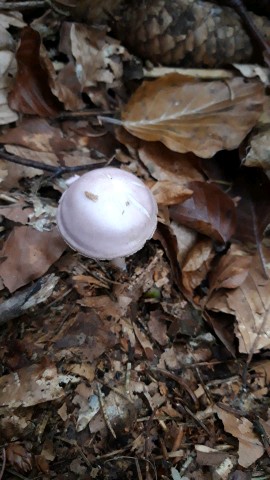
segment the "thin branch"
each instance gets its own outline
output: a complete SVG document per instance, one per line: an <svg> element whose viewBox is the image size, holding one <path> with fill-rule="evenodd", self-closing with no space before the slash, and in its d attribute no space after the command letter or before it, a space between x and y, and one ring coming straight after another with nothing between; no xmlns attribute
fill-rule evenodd
<svg viewBox="0 0 270 480"><path fill-rule="evenodd" d="M44 8L48 7L48 1L46 0L29 0L25 1L14 1L6 2L0 1L0 10L15 10L13 9L22 10L33 9L40 8Z"/></svg>
<svg viewBox="0 0 270 480"><path fill-rule="evenodd" d="M270 67L270 47L269 43L260 31L256 24L254 23L253 19L246 8L242 0L229 0L230 6L237 12L241 19L246 29L249 34L257 44L261 47L263 54L264 59L266 64Z"/></svg>
<svg viewBox="0 0 270 480"><path fill-rule="evenodd" d="M100 162L89 164L73 166L56 166L33 160L24 158L13 154L11 154L0 148L0 157L10 162L14 163L28 167L39 169L48 172L53 173L55 177L61 176L66 173L70 173L87 170L90 170L105 166L108 162L108 160Z"/></svg>
<svg viewBox="0 0 270 480"><path fill-rule="evenodd" d="M0 480L3 478L4 470L5 472L6 460L6 452L5 448L3 448L2 453L2 467L0 473Z"/></svg>
<svg viewBox="0 0 270 480"><path fill-rule="evenodd" d="M110 420L106 412L106 409L104 401L103 401L101 389L99 383L97 383L98 396L101 410L106 424L113 437L116 439L117 438L113 428L111 424Z"/></svg>
<svg viewBox="0 0 270 480"><path fill-rule="evenodd" d="M68 119L74 119L78 120L87 119L90 117L98 117L100 114L105 115L115 115L116 112L111 110L103 111L99 109L89 109L91 110L76 111L70 112L72 111L65 111L61 113L57 116L52 119L52 122L59 121L64 121Z"/></svg>

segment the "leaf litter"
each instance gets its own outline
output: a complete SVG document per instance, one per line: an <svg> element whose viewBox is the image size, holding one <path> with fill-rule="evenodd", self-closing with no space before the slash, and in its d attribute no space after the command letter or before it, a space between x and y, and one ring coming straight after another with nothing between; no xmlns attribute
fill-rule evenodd
<svg viewBox="0 0 270 480"><path fill-rule="evenodd" d="M115 478L176 479L233 479L257 470L269 475L269 413L266 407L270 383L269 341L269 207L267 95L262 81L257 78L247 79L256 68L228 69L226 79L217 77L217 70L209 70L194 77L172 72L153 81L144 81L141 59L133 57L118 38L113 38L104 16L102 28L79 19L80 9L59 1L55 10L31 8L31 13L6 11L0 15L1 46L0 93L1 191L0 336L1 340L0 413L1 448L0 476L9 479L27 474L31 478L91 478L111 480ZM154 237L141 251L127 259L127 272L119 272L107 264L82 257L64 244L56 228L55 215L58 201L72 175L106 163L136 173L151 189L159 205L159 225ZM72 12L66 22L56 8L62 4ZM95 3L88 17L100 17L104 8ZM113 123L121 124L127 131L114 129ZM116 6L107 0L108 12Z"/></svg>

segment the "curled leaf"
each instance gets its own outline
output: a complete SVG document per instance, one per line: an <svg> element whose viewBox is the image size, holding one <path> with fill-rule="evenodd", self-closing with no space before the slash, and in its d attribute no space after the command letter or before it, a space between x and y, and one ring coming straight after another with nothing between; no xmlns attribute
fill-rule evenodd
<svg viewBox="0 0 270 480"><path fill-rule="evenodd" d="M160 141L172 150L183 153L192 152L201 157L206 158L211 157L218 151L224 149L230 150L238 147L247 134L256 123L262 110L264 88L260 81L255 80L249 82L242 78L233 78L225 82L217 81L202 82L188 77L184 77L176 73L171 73L151 82L144 82L133 95L122 113L123 126L134 135L142 139L150 141Z"/></svg>
<svg viewBox="0 0 270 480"><path fill-rule="evenodd" d="M217 242L222 243L226 243L234 233L236 224L236 215L234 203L230 197L215 185L203 182L196 181L189 182L187 186L193 191L193 196L180 204L170 207L170 217L178 223L193 229L203 234L208 236Z"/></svg>

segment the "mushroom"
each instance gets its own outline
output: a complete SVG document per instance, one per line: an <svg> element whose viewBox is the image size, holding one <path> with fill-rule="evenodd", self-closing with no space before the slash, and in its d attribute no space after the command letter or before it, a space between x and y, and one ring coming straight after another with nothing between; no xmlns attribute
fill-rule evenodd
<svg viewBox="0 0 270 480"><path fill-rule="evenodd" d="M57 213L57 222L60 233L69 246L83 255L94 259L105 260L110 260L119 268L126 269L125 257L133 254L142 248L147 240L153 236L157 223L157 204L149 188L138 178L134 175L118 168L108 167L92 170L73 182L61 197Z"/></svg>

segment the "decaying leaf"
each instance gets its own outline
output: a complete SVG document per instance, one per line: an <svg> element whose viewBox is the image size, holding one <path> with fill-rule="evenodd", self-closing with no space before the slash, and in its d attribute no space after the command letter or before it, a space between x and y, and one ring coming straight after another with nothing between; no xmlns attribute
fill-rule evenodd
<svg viewBox="0 0 270 480"><path fill-rule="evenodd" d="M234 204L231 198L215 185L204 182L198 182L194 181L187 185L193 192L193 196L179 205L170 206L170 217L175 221L182 225L186 226L208 236L219 243L225 243L230 239L234 232L236 224L236 213Z"/></svg>
<svg viewBox="0 0 270 480"><path fill-rule="evenodd" d="M270 130L269 126L264 126L254 133L249 140L249 146L247 150L243 160L243 164L248 167L259 167L263 168L266 172L269 177L270 171Z"/></svg>
<svg viewBox="0 0 270 480"><path fill-rule="evenodd" d="M235 181L233 188L233 193L240 197L237 207L237 228L234 237L239 241L243 242L244 244L259 248L266 228L270 222L270 181L262 170L259 169L243 168L239 176Z"/></svg>
<svg viewBox="0 0 270 480"><path fill-rule="evenodd" d="M192 152L201 157L206 158L211 157L218 151L224 149L231 150L237 148L247 134L256 123L262 110L263 102L263 85L258 81L247 82L241 78L235 78L225 81L199 82L191 78L172 73L151 82L145 82L139 87L126 106L122 113L123 126L134 135L142 139L150 141L160 141L172 150L179 152Z"/></svg>
<svg viewBox="0 0 270 480"><path fill-rule="evenodd" d="M196 164L197 157L192 154L183 154L169 150L166 146L159 142L144 142L140 141L140 145L138 147L138 152L140 159L155 179L161 181L167 181L176 182L182 185L195 180L204 180L203 176Z"/></svg>
<svg viewBox="0 0 270 480"><path fill-rule="evenodd" d="M186 289L189 293L193 292L197 286L199 286L204 279L206 279L210 266L211 261L215 254L213 250L213 245L211 239L205 239L196 243L193 248L189 251L185 260L182 265L182 278L183 284Z"/></svg>
<svg viewBox="0 0 270 480"><path fill-rule="evenodd" d="M247 253L234 245L232 245L229 251L225 255L221 257L215 269L210 273L209 284L210 291L217 290L222 288L226 288L233 289L239 287L245 280L248 274L249 269L252 261L252 256L247 254Z"/></svg>
<svg viewBox="0 0 270 480"><path fill-rule="evenodd" d="M239 464L243 467L247 468L255 462L259 458L263 455L264 451L264 447L254 432L252 423L248 419L243 417L239 418L232 414L217 406L215 406L215 410L219 417L222 421L224 425L225 430L231 434L239 440L239 448L238 452L239 456Z"/></svg>
<svg viewBox="0 0 270 480"><path fill-rule="evenodd" d="M169 181L170 180L160 181L155 183L151 189L152 192L156 200L159 205L171 205L178 204L182 202L191 197L193 193L192 190L178 183Z"/></svg>
<svg viewBox="0 0 270 480"><path fill-rule="evenodd" d="M269 348L270 344L270 282L269 278L265 278L264 272L262 270L259 255L257 254L253 257L248 274L244 282L237 288L226 290L222 290L215 292L207 303L207 309L215 311L220 311L228 314L235 315L237 322L235 329L239 342L239 348L240 352L248 354L255 353L264 348ZM270 253L268 248L263 251L268 263Z"/></svg>
<svg viewBox="0 0 270 480"><path fill-rule="evenodd" d="M31 471L33 466L32 455L26 450L24 446L19 444L20 443L12 443L7 446L6 453L6 455L8 463L18 471L24 472L26 473Z"/></svg>
<svg viewBox="0 0 270 480"><path fill-rule="evenodd" d="M70 375L58 374L56 366L54 364L46 363L43 365L32 365L21 369L17 372L2 376L0 379L0 406L12 409L20 407L27 407L48 401L54 400L63 396L64 394L64 390L61 385L72 382L77 382L78 381L75 377Z"/></svg>
<svg viewBox="0 0 270 480"><path fill-rule="evenodd" d="M11 108L22 113L31 114L36 114L40 116L54 116L61 111L62 107L60 102L53 94L49 86L49 74L44 61L40 54L40 49L41 41L39 33L34 30L30 27L25 27L22 31L21 38L21 42L16 55L18 65L18 69L15 83L9 97L9 100Z"/></svg>
<svg viewBox="0 0 270 480"><path fill-rule="evenodd" d="M88 26L82 24L72 23L70 27L70 37L72 53L76 60L76 69L83 92L88 86L93 86L100 82L111 86L122 78L123 71L122 56L128 56L127 52L120 42L107 36L107 29L96 28Z"/></svg>
<svg viewBox="0 0 270 480"><path fill-rule="evenodd" d="M43 275L48 269L61 255L67 247L56 229L49 232L40 232L28 226L15 227L6 241L0 255L5 259L0 265L0 275L6 287L12 292L31 281L36 279ZM20 251L20 256L14 255L14 251Z"/></svg>

